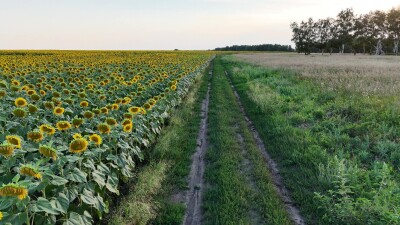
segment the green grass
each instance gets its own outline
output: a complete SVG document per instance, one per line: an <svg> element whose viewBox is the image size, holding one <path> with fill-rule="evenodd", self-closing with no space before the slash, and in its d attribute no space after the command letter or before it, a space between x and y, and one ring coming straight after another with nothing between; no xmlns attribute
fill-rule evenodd
<svg viewBox="0 0 400 225"><path fill-rule="evenodd" d="M110 220L109 224L161 224L166 225L181 224L185 211L185 205L178 203L171 202L171 196L174 191L187 189L187 183L186 179L190 171L191 157L195 150L198 131L200 120L200 108L201 102L204 98L207 90L208 74L209 69L207 67L202 75L197 77L192 86L190 91L179 107L173 111L167 125L163 130L156 143L149 153L149 164L143 167L138 173L138 177L131 185L128 195L124 197Z"/></svg>
<svg viewBox="0 0 400 225"><path fill-rule="evenodd" d="M278 164L286 186L292 191L292 196L299 205L302 215L306 217L308 224L400 224L400 212L399 159L400 145L398 137L400 133L400 114L394 96L380 97L372 96L366 97L347 89L331 91L323 89L311 79L303 77L293 71L281 69L273 70L235 61L230 57L224 57L222 62L227 69L240 96L246 111L267 146L268 151Z"/></svg>
<svg viewBox="0 0 400 225"><path fill-rule="evenodd" d="M209 109L209 126L208 130L210 146L206 154L206 168L205 175L207 188L204 198L204 224L291 224L279 198L276 193L270 180L269 173L262 156L258 149L245 121L227 78L224 73L224 69L221 63L220 57L217 57L214 63L214 73L211 82L211 95ZM242 137L243 141L241 142L239 137Z"/></svg>
<svg viewBox="0 0 400 225"><path fill-rule="evenodd" d="M188 189L187 178L190 172L191 158L196 148L196 144L199 126L201 117L200 113L201 109L201 103L205 97L207 91L209 67L204 72L202 76L197 78L193 88L179 109L175 111L171 118L169 128L164 130L161 137L152 154L152 160L158 160L167 161L171 166L167 173L167 177L163 183L163 187L156 199L159 206L159 213L152 224L168 225L181 224L185 213L185 205L171 201L171 195L175 192Z"/></svg>

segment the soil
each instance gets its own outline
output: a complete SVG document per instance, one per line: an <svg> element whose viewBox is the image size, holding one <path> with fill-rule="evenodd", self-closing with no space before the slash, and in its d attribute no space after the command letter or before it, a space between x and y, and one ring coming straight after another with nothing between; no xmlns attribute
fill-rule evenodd
<svg viewBox="0 0 400 225"><path fill-rule="evenodd" d="M205 154L208 147L207 133L208 127L208 112L210 96L211 86L210 81L208 84L208 88L205 99L203 100L201 108L201 118L199 132L197 140L197 144L196 151L192 157L192 161L189 184L189 189L186 194L185 204L186 206L186 210L183 223L185 225L194 225L201 224L202 218L202 207L201 207L205 184L204 176L205 166ZM212 67L211 67L209 76L212 77Z"/></svg>

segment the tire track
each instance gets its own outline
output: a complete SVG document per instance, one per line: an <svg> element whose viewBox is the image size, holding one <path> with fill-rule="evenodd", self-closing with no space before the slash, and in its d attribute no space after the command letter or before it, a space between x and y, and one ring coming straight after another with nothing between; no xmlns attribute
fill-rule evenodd
<svg viewBox="0 0 400 225"><path fill-rule="evenodd" d="M209 80L208 84L208 88L205 99L203 100L201 108L201 118L196 150L192 157L191 171L189 175L190 179L189 184L189 189L186 195L186 210L183 222L183 225L196 225L201 224L202 218L202 198L204 191L204 186L205 182L204 180L205 162L204 157L209 144L207 139L208 121L209 102L210 98L211 84ZM211 79L213 68L211 63L209 75Z"/></svg>
<svg viewBox="0 0 400 225"><path fill-rule="evenodd" d="M283 185L282 178L279 173L279 170L275 161L271 157L268 153L264 144L253 124L246 114L240 98L235 88L232 83L232 81L226 70L225 75L227 76L230 83L232 89L239 105L241 113L242 113L246 121L248 126L252 133L256 143L262 154L265 160L271 175L274 186L278 194L282 200L284 204L286 210L293 223L297 225L305 225L304 219L301 217L299 209L295 205L290 196L290 194L286 187Z"/></svg>

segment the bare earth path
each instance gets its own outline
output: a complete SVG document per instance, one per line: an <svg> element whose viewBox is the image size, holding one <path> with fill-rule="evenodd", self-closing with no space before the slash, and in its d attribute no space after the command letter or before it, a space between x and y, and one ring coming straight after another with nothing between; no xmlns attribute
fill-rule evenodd
<svg viewBox="0 0 400 225"><path fill-rule="evenodd" d="M201 224L202 216L202 211L201 204L202 198L204 191L204 179L205 163L204 158L206 151L208 147L207 134L208 112L210 96L211 85L209 81L206 96L202 103L201 112L202 118L200 123L199 134L198 134L196 151L192 158L191 173L190 171L189 191L187 192L185 206L186 204L186 210L183 223L185 225L192 225ZM209 75L211 78L212 74L212 67L211 67Z"/></svg>

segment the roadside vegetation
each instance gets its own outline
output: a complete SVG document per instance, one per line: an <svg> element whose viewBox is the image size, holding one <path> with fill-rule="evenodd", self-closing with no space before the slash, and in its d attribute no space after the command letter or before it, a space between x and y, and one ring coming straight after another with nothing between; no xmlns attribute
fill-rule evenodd
<svg viewBox="0 0 400 225"><path fill-rule="evenodd" d="M204 199L204 224L292 224L274 187L267 166L261 153L257 146L253 137L240 110L239 106L229 82L228 78L225 74L225 69L221 62L220 56L214 60L214 73L211 82L211 95L209 113L209 148L206 154L206 183L207 188Z"/></svg>
<svg viewBox="0 0 400 225"><path fill-rule="evenodd" d="M150 164L141 170L138 176L137 182L132 184L129 195L122 200L112 219L110 219L110 224L181 224L185 213L184 197L184 193L187 189L187 177L190 171L191 157L196 147L196 141L200 119L200 112L201 102L204 98L207 88L207 84L208 76L203 74L208 74L209 68L207 67L201 75L197 76L188 95L184 98L182 104L172 112L172 114L156 143L149 154L149 158ZM174 199L174 195L180 196Z"/></svg>
<svg viewBox="0 0 400 225"><path fill-rule="evenodd" d="M274 69L257 66L239 61L232 56L225 56L222 60L240 96L246 111L265 143L268 151L277 162L285 184L292 193L292 197L298 205L308 224L400 224L400 188L399 184L400 142L399 136L400 130L399 106L393 87L398 83L388 82L378 76L364 76L355 70L353 76L350 68L315 66L311 68L318 68L312 77L307 72L308 66L285 69L285 66L273 65ZM348 73L347 79L330 83L337 74ZM265 66L268 62L266 54L253 56L253 61L262 64L259 59L265 55ZM297 62L294 55L287 55L285 63ZM380 90L369 89L376 83L380 83ZM240 57L252 61L250 56ZM332 57L326 64L331 66ZM363 93L361 84L365 84ZM325 76L317 76L318 72ZM314 61L320 59L310 58ZM391 66L388 70L390 74Z"/></svg>

